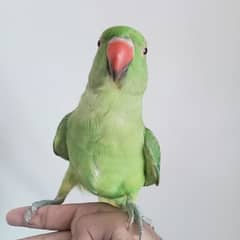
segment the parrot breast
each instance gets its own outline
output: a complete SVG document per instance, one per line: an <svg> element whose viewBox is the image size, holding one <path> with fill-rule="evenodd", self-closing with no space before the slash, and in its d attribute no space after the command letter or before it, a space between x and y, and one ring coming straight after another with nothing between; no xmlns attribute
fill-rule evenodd
<svg viewBox="0 0 240 240"><path fill-rule="evenodd" d="M104 91L97 93L87 90L83 96L79 105L69 120L68 126L67 143L71 164L79 181L80 185L89 191L101 197L110 198L118 198L124 196L130 196L137 193L144 183L144 163L142 150L144 142L144 128L142 120L142 100L140 96L123 95L118 91Z"/></svg>

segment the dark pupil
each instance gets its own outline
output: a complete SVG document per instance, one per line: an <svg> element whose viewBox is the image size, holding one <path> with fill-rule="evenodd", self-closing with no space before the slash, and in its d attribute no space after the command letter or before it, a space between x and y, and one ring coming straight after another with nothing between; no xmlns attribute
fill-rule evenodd
<svg viewBox="0 0 240 240"><path fill-rule="evenodd" d="M99 48L100 46L100 40L98 40L97 45Z"/></svg>
<svg viewBox="0 0 240 240"><path fill-rule="evenodd" d="M146 48L144 48L143 54L146 55L148 51L148 49Z"/></svg>

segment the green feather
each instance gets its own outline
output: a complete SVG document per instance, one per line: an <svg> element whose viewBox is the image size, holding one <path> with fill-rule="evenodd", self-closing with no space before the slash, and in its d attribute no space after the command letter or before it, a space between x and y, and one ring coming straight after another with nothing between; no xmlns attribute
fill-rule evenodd
<svg viewBox="0 0 240 240"><path fill-rule="evenodd" d="M69 160L68 150L67 148L66 141L67 123L68 119L71 114L72 113L69 113L62 119L57 129L57 130L53 143L53 150L55 154L65 159L65 160Z"/></svg>
<svg viewBox="0 0 240 240"><path fill-rule="evenodd" d="M66 176L65 179L74 179L74 185L63 181L62 187L66 193L67 186L78 185L106 200L119 206L125 205L130 201L134 201L141 187L157 182L158 176L156 172L160 168L155 161L156 150L151 155L152 138L145 129L142 118L142 99L147 83L147 69L146 56L142 53L146 47L146 42L144 38L139 32L132 28L124 26L111 27L103 33L100 38L100 46L95 57L89 76L88 84L77 108L63 119L58 128L54 143L54 150L56 154L70 161L70 166L67 175L75 176L72 178ZM108 72L107 65L106 51L108 42L112 37L120 37L130 39L134 45L134 57L128 68L127 75L120 81L121 87L117 86ZM155 170L151 172L151 165L157 166ZM156 174L151 177L150 174Z"/></svg>
<svg viewBox="0 0 240 240"><path fill-rule="evenodd" d="M100 38L100 44L89 75L89 80L85 91L82 96L79 104L75 110L65 116L58 126L55 138L53 144L53 151L59 156L69 161L69 166L56 197L54 200L45 200L33 202L30 214L27 210L24 219L28 222L36 210L43 206L51 204L60 204L63 202L70 191L76 185L89 191L98 196L100 200L122 208L128 213L130 221L130 225L134 220L139 229L139 239L141 240L143 227L143 220L138 208L134 203L140 189L145 185L159 184L160 158L160 149L157 140L151 131L144 127L142 116L142 100L147 84L146 42L143 36L139 32L132 28L125 26L118 26L107 29ZM126 39L132 43L134 47L134 53L130 63L123 67L121 73L125 73L117 81L113 74L108 70L107 53L107 48L109 41L114 37Z"/></svg>
<svg viewBox="0 0 240 240"><path fill-rule="evenodd" d="M117 88L116 84L112 80L108 73L107 66L106 51L108 42L111 38L116 37L122 37L127 39L131 39L134 45L134 58L129 66L127 74L125 78L121 80L121 93L123 94L138 95L142 96L146 88L147 82L147 69L146 56L142 54L144 50L147 46L146 42L143 36L139 32L132 28L124 26L118 26L107 29L101 36L100 39L101 44L98 50L94 60L92 68L89 74L89 79L87 88L90 88L95 91L109 86L110 89Z"/></svg>
<svg viewBox="0 0 240 240"><path fill-rule="evenodd" d="M150 129L146 128L145 129L144 145L143 149L145 166L144 168L145 176L145 181L144 185L147 186L154 184L158 185L159 184L159 180L160 174L159 176L160 170L160 147L156 138L153 134Z"/></svg>

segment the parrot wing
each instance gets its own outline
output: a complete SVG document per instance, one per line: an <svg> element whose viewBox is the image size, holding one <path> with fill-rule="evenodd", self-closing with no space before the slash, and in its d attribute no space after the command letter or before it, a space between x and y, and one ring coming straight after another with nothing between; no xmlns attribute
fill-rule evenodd
<svg viewBox="0 0 240 240"><path fill-rule="evenodd" d="M153 134L151 130L145 127L144 140L143 152L144 156L144 167L145 181L144 185L147 186L154 184L158 185L159 184L160 170L160 147L157 139Z"/></svg>
<svg viewBox="0 0 240 240"><path fill-rule="evenodd" d="M55 154L65 159L65 160L69 160L68 151L66 142L67 124L68 119L72 112L71 112L65 116L61 121L57 129L57 130L53 143L53 150Z"/></svg>

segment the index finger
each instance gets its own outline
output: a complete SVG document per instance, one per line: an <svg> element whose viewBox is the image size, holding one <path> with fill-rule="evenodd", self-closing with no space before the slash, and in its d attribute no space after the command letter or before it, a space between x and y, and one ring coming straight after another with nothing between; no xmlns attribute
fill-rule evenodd
<svg viewBox="0 0 240 240"><path fill-rule="evenodd" d="M6 219L9 225L26 227L42 229L53 230L59 230L61 231L66 230L70 230L71 224L73 219L76 214L79 217L99 212L105 212L114 211L116 208L104 203L84 203L80 204L75 204L55 205L51 205L40 208L32 218L28 224L24 219L24 214L29 207L23 207L14 209L8 212Z"/></svg>

